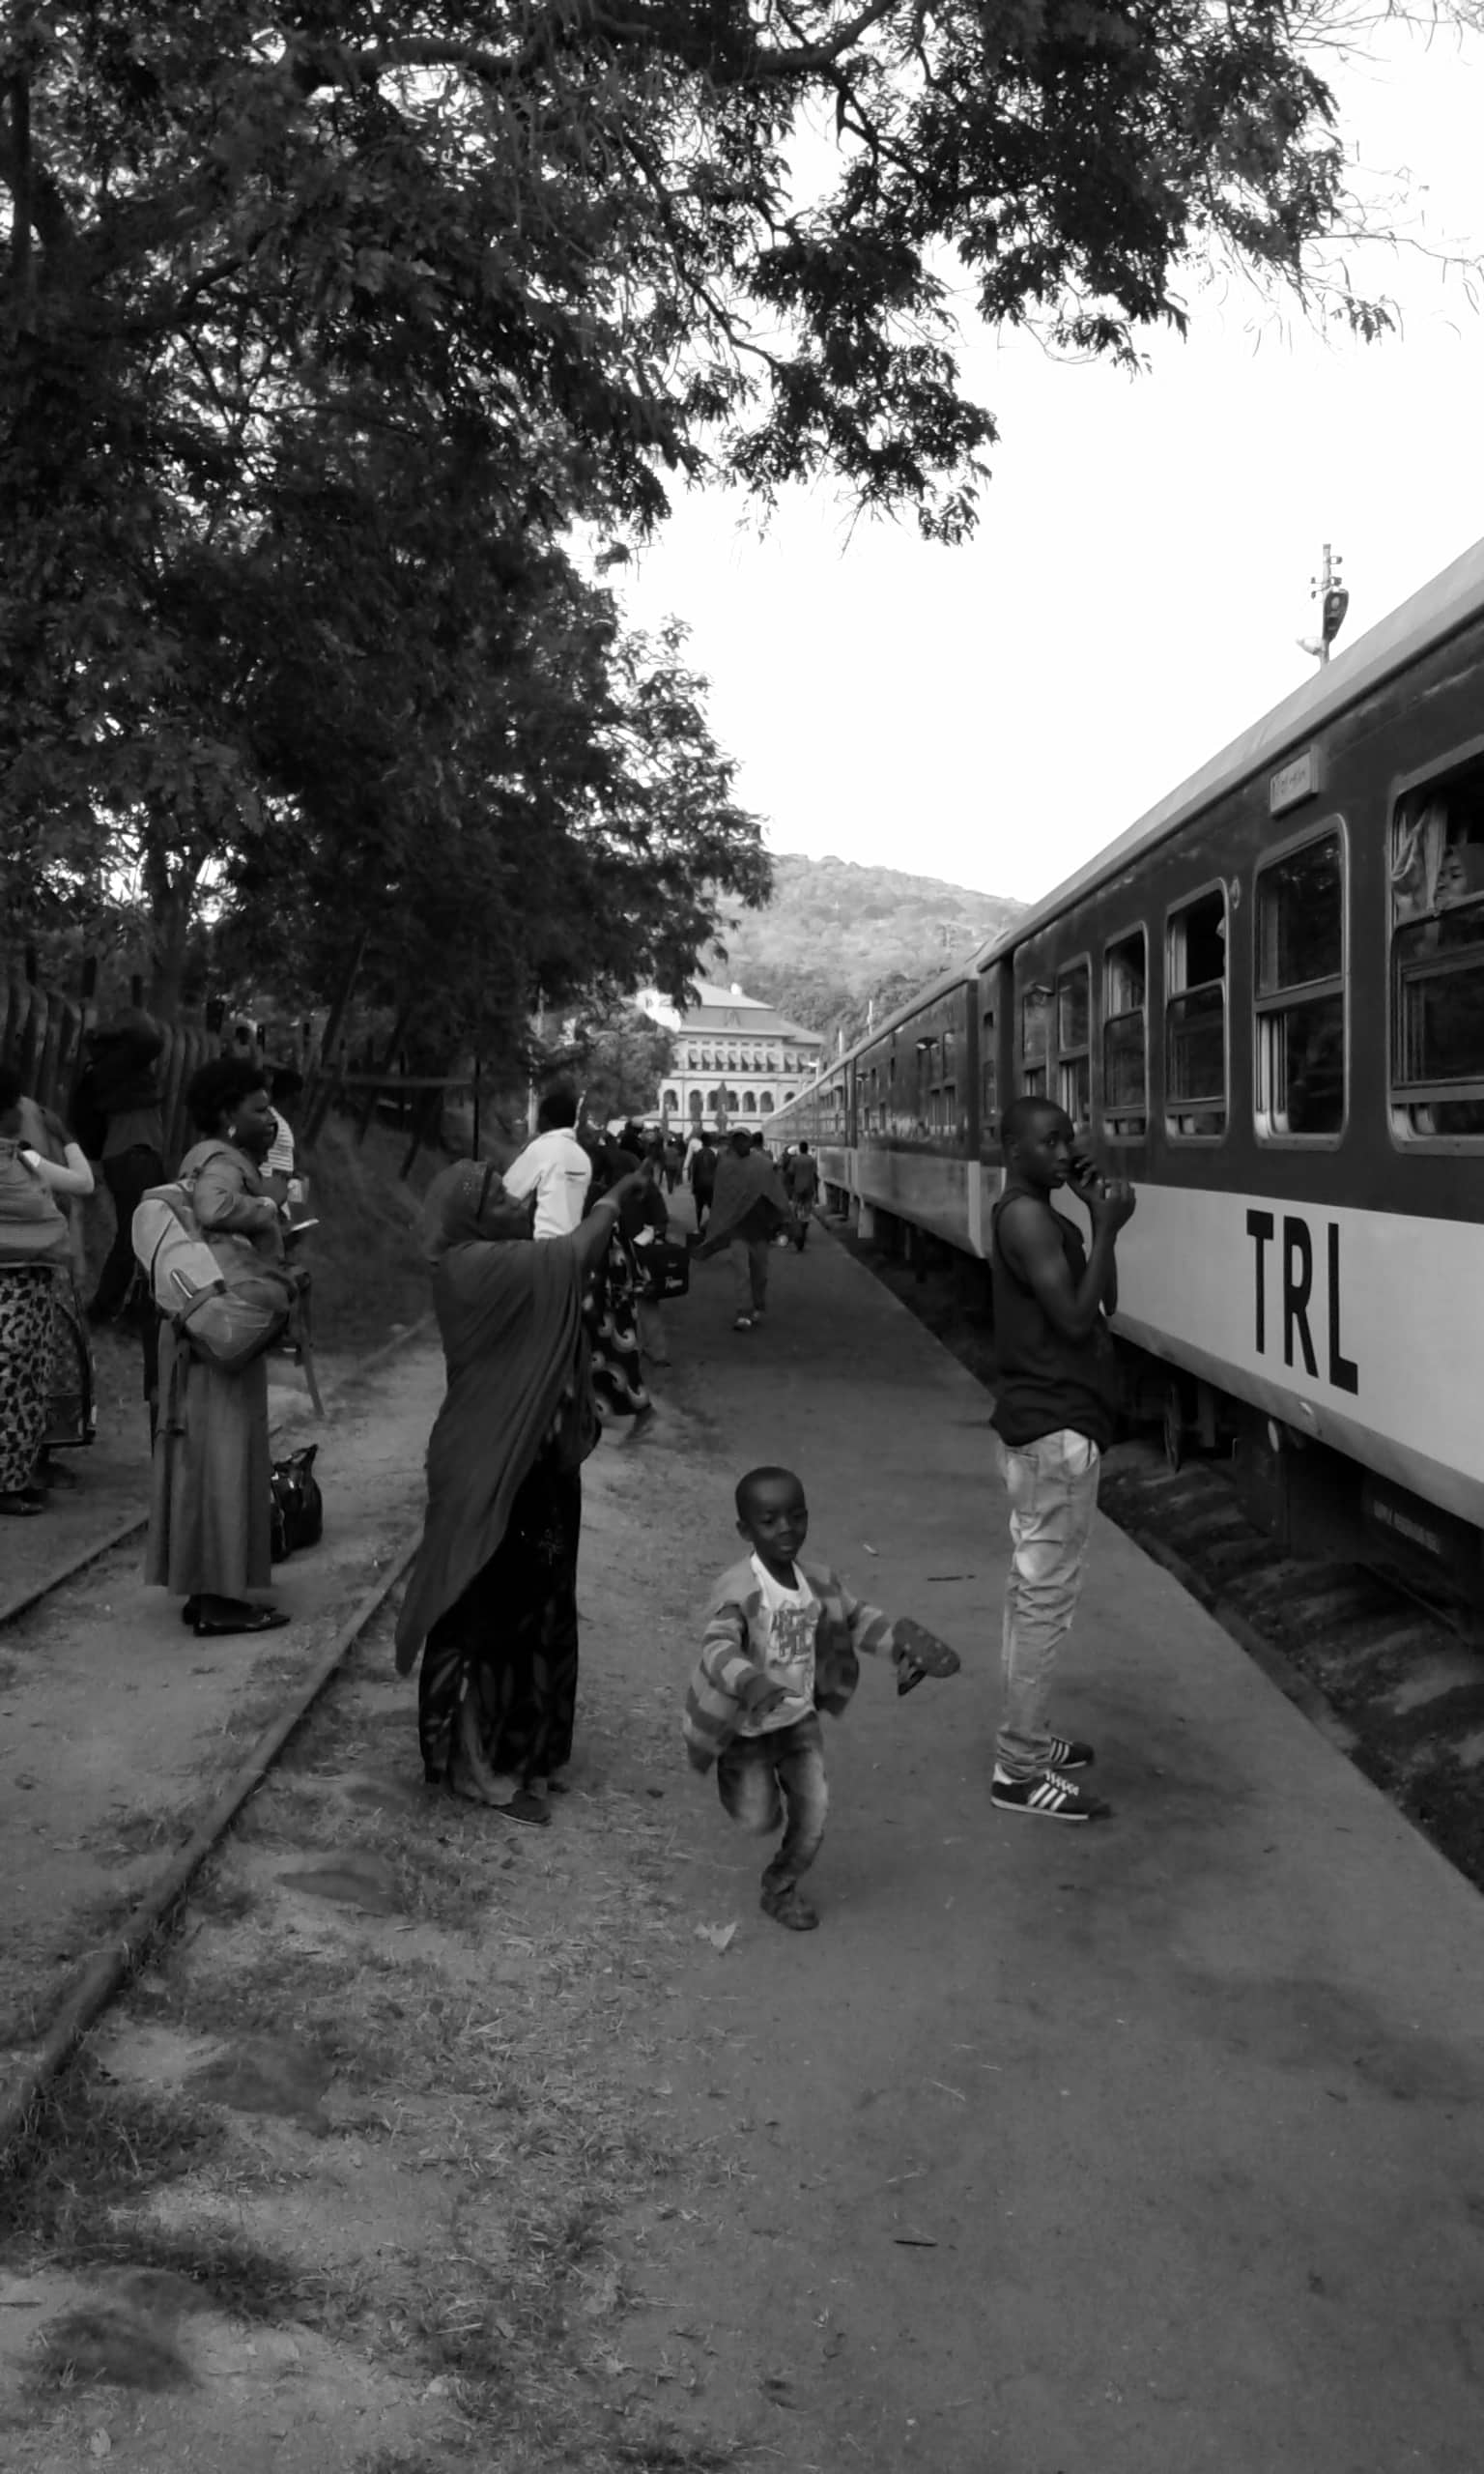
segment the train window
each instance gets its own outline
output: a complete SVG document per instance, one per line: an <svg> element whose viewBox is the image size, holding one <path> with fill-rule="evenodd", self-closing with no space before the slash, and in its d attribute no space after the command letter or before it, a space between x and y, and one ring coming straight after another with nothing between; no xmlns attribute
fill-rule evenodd
<svg viewBox="0 0 1484 2474"><path fill-rule="evenodd" d="M1257 1123L1260 1134L1271 1136L1331 1136L1343 1131L1346 1085L1345 990L1345 869L1342 837L1336 828L1258 869L1256 937Z"/></svg>
<svg viewBox="0 0 1484 2474"><path fill-rule="evenodd" d="M1044 985L1037 985L1026 992L1021 1004L1021 1060L1020 1089L1023 1096L1042 1096L1046 1093L1050 1041L1052 991Z"/></svg>
<svg viewBox="0 0 1484 2474"><path fill-rule="evenodd" d="M1103 964L1102 1103L1105 1129L1110 1136L1127 1139L1144 1136L1147 1122L1147 939L1142 928L1106 946Z"/></svg>
<svg viewBox="0 0 1484 2474"><path fill-rule="evenodd" d="M1057 986L1058 1101L1075 1127L1086 1127L1091 1117L1090 1019L1091 1015L1090 965L1083 962L1061 973Z"/></svg>
<svg viewBox="0 0 1484 2474"><path fill-rule="evenodd" d="M1392 819L1390 860L1392 898L1391 940L1392 1081L1393 1123L1409 1136L1484 1136L1484 761L1476 761L1400 799Z"/></svg>
<svg viewBox="0 0 1484 2474"><path fill-rule="evenodd" d="M1172 1136L1215 1137L1226 1129L1226 906L1224 889L1217 887L1167 915L1167 993L1165 1011L1166 1123Z"/></svg>

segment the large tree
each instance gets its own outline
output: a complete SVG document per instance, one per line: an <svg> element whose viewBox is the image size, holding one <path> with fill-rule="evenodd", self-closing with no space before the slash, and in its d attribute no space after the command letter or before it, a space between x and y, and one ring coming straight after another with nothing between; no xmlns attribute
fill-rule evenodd
<svg viewBox="0 0 1484 2474"><path fill-rule="evenodd" d="M766 499L790 478L831 474L864 505L911 509L926 532L951 541L969 529L992 417L960 391L947 289L956 254L991 323L1041 321L1075 347L1132 359L1142 322L1182 319L1186 261L1213 247L1302 290L1340 210L1343 161L1326 89L1278 0L13 0L0 32L0 791L8 841L31 872L81 876L124 855L137 867L172 973L203 885L250 879L264 853L300 831L323 862L338 806L342 872L374 872L398 836L448 853L451 927L499 902L489 840L466 829L514 798L526 839L522 878L556 883L581 815L590 860L576 910L623 916L625 825L598 808L593 732L532 756L542 601L559 705L573 676L573 588L550 566L563 526L643 527L663 514L667 473L725 472ZM522 724L471 685L462 604L422 535L467 483L470 523L509 571L487 615L486 671L510 653ZM602 689L609 742L663 732L663 694L621 723L609 693L626 659L609 635ZM697 871L676 855L664 888L687 929ZM312 622L299 717L277 647L305 645ZM788 163L804 142L824 175L795 184Z"/></svg>

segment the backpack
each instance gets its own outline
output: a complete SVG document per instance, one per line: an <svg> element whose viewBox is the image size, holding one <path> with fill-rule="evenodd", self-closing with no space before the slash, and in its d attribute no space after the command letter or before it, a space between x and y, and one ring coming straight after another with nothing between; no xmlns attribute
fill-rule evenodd
<svg viewBox="0 0 1484 2474"><path fill-rule="evenodd" d="M157 1308L198 1355L226 1371L238 1371L272 1347L288 1329L292 1293L283 1278L229 1238L214 1246L203 1233L193 1206L193 1183L178 1181L148 1190L135 1210L131 1225L132 1248Z"/></svg>

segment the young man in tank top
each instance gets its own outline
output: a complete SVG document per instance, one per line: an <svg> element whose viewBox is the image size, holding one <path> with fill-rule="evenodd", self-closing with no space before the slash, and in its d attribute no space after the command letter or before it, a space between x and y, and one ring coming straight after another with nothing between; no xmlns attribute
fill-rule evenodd
<svg viewBox="0 0 1484 2474"><path fill-rule="evenodd" d="M1004 1615L1002 1710L991 1793L995 1807L1075 1823L1108 1816L1109 1806L1068 1774L1091 1768L1095 1755L1090 1744L1050 1733L1046 1709L1058 1652L1072 1621L1097 1496L1101 1454L1113 1438L1117 1373L1104 1316L1116 1308L1115 1242L1136 1207L1131 1185L1100 1179L1076 1150L1073 1125L1063 1110L1045 1098L1022 1097L1010 1104L1001 1126L1007 1182L993 1214L991 1264L999 1383L992 1424L1001 1438L1013 1546ZM1091 1251L1070 1221L1051 1207L1051 1194L1065 1185L1077 1194L1091 1220Z"/></svg>

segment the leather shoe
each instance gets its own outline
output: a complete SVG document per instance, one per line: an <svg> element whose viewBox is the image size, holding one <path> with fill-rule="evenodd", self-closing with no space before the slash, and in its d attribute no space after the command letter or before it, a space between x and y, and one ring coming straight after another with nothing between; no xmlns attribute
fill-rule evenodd
<svg viewBox="0 0 1484 2474"><path fill-rule="evenodd" d="M202 1613L195 1617L192 1626L195 1638L215 1638L243 1634L254 1634L287 1626L292 1619L287 1612L268 1607L245 1607L231 1616Z"/></svg>

